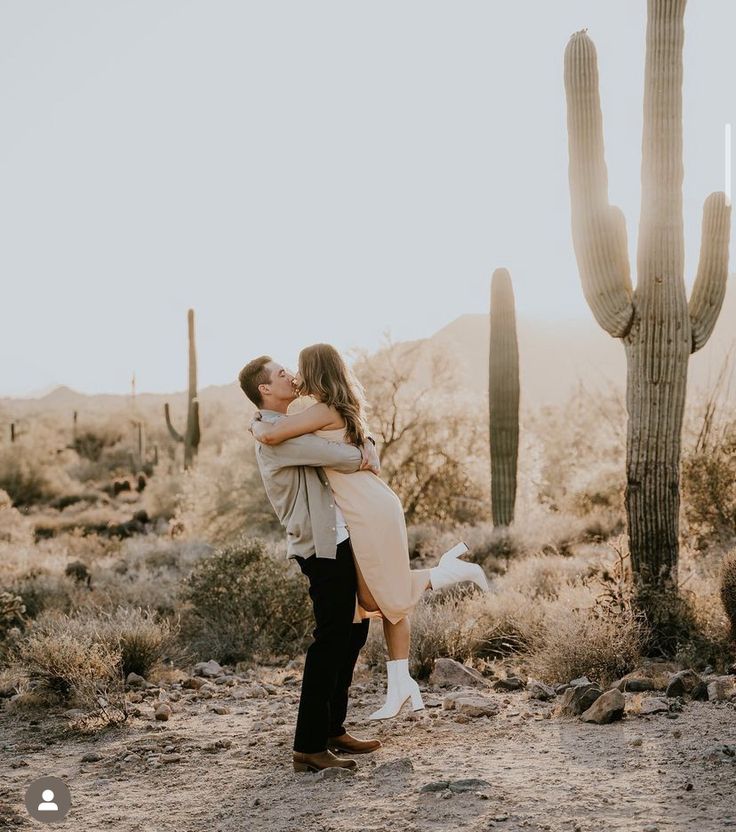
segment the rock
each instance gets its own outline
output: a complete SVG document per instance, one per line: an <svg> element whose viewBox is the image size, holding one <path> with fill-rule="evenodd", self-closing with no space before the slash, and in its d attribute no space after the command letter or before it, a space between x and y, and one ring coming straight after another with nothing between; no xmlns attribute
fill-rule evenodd
<svg viewBox="0 0 736 832"><path fill-rule="evenodd" d="M603 693L598 697L588 709L581 714L581 719L586 722L600 724L608 724L623 717L625 703L625 699L620 690L614 688Z"/></svg>
<svg viewBox="0 0 736 832"><path fill-rule="evenodd" d="M497 714L499 709L497 704L492 700L479 695L469 695L458 697L455 701L455 709L459 714L474 718L485 716L493 716Z"/></svg>
<svg viewBox="0 0 736 832"><path fill-rule="evenodd" d="M102 760L102 755L96 752L87 752L82 756L81 761L86 763L97 762Z"/></svg>
<svg viewBox="0 0 736 832"><path fill-rule="evenodd" d="M168 721L172 713L171 706L166 703L160 703L156 708L154 714L156 721Z"/></svg>
<svg viewBox="0 0 736 832"><path fill-rule="evenodd" d="M589 709L596 700L602 695L602 691L598 686L591 683L581 683L569 688L563 693L560 702L559 709L560 715L578 716Z"/></svg>
<svg viewBox="0 0 736 832"><path fill-rule="evenodd" d="M499 679L493 686L496 690L509 691L519 690L525 688L525 683L520 677L514 676L508 676L505 678Z"/></svg>
<svg viewBox="0 0 736 832"><path fill-rule="evenodd" d="M70 709L63 712L64 716L70 719L74 719L79 718L85 716L86 712L81 709Z"/></svg>
<svg viewBox="0 0 736 832"><path fill-rule="evenodd" d="M448 787L453 793L473 792L483 790L491 787L491 784L487 781L477 778L468 778L455 781L450 781Z"/></svg>
<svg viewBox="0 0 736 832"><path fill-rule="evenodd" d="M162 755L159 759L162 763L170 764L179 762L183 759L181 754L175 753L171 753Z"/></svg>
<svg viewBox="0 0 736 832"><path fill-rule="evenodd" d="M199 690L202 686L206 684L206 680L201 677L192 677L187 679L182 683L182 687L186 689L193 690Z"/></svg>
<svg viewBox="0 0 736 832"><path fill-rule="evenodd" d="M707 749L703 755L706 760L717 762L736 762L736 745L718 744Z"/></svg>
<svg viewBox="0 0 736 832"><path fill-rule="evenodd" d="M388 778L408 776L414 773L414 769L413 764L409 758L400 758L378 765L373 774L378 777L384 777Z"/></svg>
<svg viewBox="0 0 736 832"><path fill-rule="evenodd" d="M260 699L267 698L269 695L267 691L260 685L254 684L248 688L247 693L248 698Z"/></svg>
<svg viewBox="0 0 736 832"><path fill-rule="evenodd" d="M691 692L691 698L695 701L708 701L708 686L703 680L695 686Z"/></svg>
<svg viewBox="0 0 736 832"><path fill-rule="evenodd" d="M461 697L469 695L467 691L456 691L445 696L442 702L442 710L454 710L456 701Z"/></svg>
<svg viewBox="0 0 736 832"><path fill-rule="evenodd" d="M476 670L449 658L437 658L434 663L433 670L428 682L433 685L446 687L453 686L476 687L485 688L489 686L489 682Z"/></svg>
<svg viewBox="0 0 736 832"><path fill-rule="evenodd" d="M420 792L421 793L442 792L449 788L450 782L446 780L429 783L421 787Z"/></svg>
<svg viewBox="0 0 736 832"><path fill-rule="evenodd" d="M574 687L584 685L588 685L592 684L591 680L586 676L582 676L574 679L569 682L567 686Z"/></svg>
<svg viewBox="0 0 736 832"><path fill-rule="evenodd" d="M669 711L669 703L663 698L650 697L643 700L638 711L640 715L649 715Z"/></svg>
<svg viewBox="0 0 736 832"><path fill-rule="evenodd" d="M675 673L670 678L666 690L666 697L673 697L684 696L691 693L696 686L702 681L696 672L688 669Z"/></svg>
<svg viewBox="0 0 736 832"><path fill-rule="evenodd" d="M214 660L208 660L210 661L197 663L194 668L194 674L197 676L202 676L211 678L223 675L224 671L220 664Z"/></svg>
<svg viewBox="0 0 736 832"><path fill-rule="evenodd" d="M736 677L725 675L714 678L707 686L708 701L724 701L736 698Z"/></svg>
<svg viewBox="0 0 736 832"><path fill-rule="evenodd" d="M620 679L611 686L622 692L642 692L654 690L654 684L652 678L646 675L640 670L635 670Z"/></svg>
<svg viewBox="0 0 736 832"><path fill-rule="evenodd" d="M526 686L530 699L545 701L555 698L556 694L555 689L537 680L529 679Z"/></svg>
<svg viewBox="0 0 736 832"><path fill-rule="evenodd" d="M205 746L203 750L209 753L214 753L218 752L222 750L226 750L232 747L232 739L220 739L216 741Z"/></svg>
<svg viewBox="0 0 736 832"><path fill-rule="evenodd" d="M333 766L321 770L316 775L313 782L319 782L329 780L341 779L347 777L354 776L356 770L354 767L353 769L339 766Z"/></svg>
<svg viewBox="0 0 736 832"><path fill-rule="evenodd" d="M642 828L642 832L659 832L659 827L655 824L647 824Z"/></svg>
<svg viewBox="0 0 736 832"><path fill-rule="evenodd" d="M130 687L146 687L148 684L146 679L138 674L131 672L126 676L126 684Z"/></svg>
<svg viewBox="0 0 736 832"><path fill-rule="evenodd" d="M227 706L221 705L216 705L211 708L212 712L218 715L226 715L230 714L230 710Z"/></svg>

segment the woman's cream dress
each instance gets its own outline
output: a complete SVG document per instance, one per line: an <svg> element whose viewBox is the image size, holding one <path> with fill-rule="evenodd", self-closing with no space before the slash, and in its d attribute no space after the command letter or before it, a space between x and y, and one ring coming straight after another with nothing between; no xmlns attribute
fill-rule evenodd
<svg viewBox="0 0 736 832"><path fill-rule="evenodd" d="M345 518L349 532L355 560L365 581L380 609L380 614L394 624L412 612L429 581L429 569L410 570L407 534L402 505L398 497L380 477L367 470L347 474L324 468L336 500ZM334 441L346 441L343 428L315 431L316 435ZM362 618L376 616L360 607L356 600L356 622Z"/></svg>

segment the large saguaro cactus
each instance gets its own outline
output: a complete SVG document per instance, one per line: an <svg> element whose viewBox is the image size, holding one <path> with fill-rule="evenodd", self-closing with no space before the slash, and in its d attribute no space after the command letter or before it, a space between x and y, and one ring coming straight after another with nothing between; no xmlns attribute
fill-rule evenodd
<svg viewBox="0 0 736 832"><path fill-rule="evenodd" d="M513 520L516 493L519 435L519 402L520 394L518 345L516 327L514 297L510 274L506 269L500 268L494 271L491 283L489 376L489 413L491 476L491 503L493 526L509 526Z"/></svg>
<svg viewBox="0 0 736 832"><path fill-rule="evenodd" d="M682 58L685 0L648 0L641 176L642 188L637 260L638 283L632 291L623 213L609 204L595 46L584 30L572 35L565 52L565 70L573 240L583 291L597 321L611 336L622 339L627 359L627 407L628 415L625 498L631 558L639 603L655 623L661 600L674 598L677 588L679 488L681 433L689 356L707 342L722 306L728 270L730 208L723 193L713 193L705 200L699 266L689 303L684 286L682 194Z"/></svg>
<svg viewBox="0 0 736 832"><path fill-rule="evenodd" d="M199 403L197 397L197 369L194 324L194 310L189 308L187 316L188 320L188 400L186 429L183 436L174 428L170 418L169 404L165 403L164 407L166 424L170 434L175 441L184 443L184 469L191 467L197 452L201 436L199 418Z"/></svg>

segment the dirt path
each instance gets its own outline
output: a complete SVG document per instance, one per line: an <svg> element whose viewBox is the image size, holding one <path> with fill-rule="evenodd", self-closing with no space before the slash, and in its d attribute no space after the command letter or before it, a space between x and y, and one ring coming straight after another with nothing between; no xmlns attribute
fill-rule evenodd
<svg viewBox="0 0 736 832"><path fill-rule="evenodd" d="M52 774L67 780L74 805L66 821L51 828L127 832L247 832L312 832L436 830L612 830L697 830L704 832L736 828L736 758L708 759L705 751L718 744L736 745L736 710L733 704L688 702L678 717L626 715L623 721L602 727L552 717L553 704L528 700L525 693L489 694L501 706L497 716L470 719L440 707L446 692L425 686L425 711L377 724L364 719L380 702L380 688L364 668L356 680L351 727L358 736L379 736L385 746L373 755L358 756L359 772L332 778L292 772L290 760L299 678L283 681L287 672L264 668L230 686L212 686L209 693L185 692L169 722L154 723L148 699L138 706L143 714L126 727L89 738L58 730L63 717L4 712L0 715L0 830L42 828L27 817L23 804L24 787L36 777ZM469 785L469 791L420 791L429 784L470 778L488 781ZM90 751L101 755L96 762L80 762ZM210 708L224 705L230 712L219 716Z"/></svg>

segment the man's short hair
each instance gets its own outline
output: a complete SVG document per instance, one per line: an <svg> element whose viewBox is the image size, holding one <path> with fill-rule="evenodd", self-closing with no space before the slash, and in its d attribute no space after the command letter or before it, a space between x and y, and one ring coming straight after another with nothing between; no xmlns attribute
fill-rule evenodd
<svg viewBox="0 0 736 832"><path fill-rule="evenodd" d="M271 372L267 369L267 365L273 360L270 356L264 355L251 361L242 368L238 376L241 389L249 399L256 407L260 408L263 404L261 394L259 390L259 385L264 384L269 384L271 381Z"/></svg>

